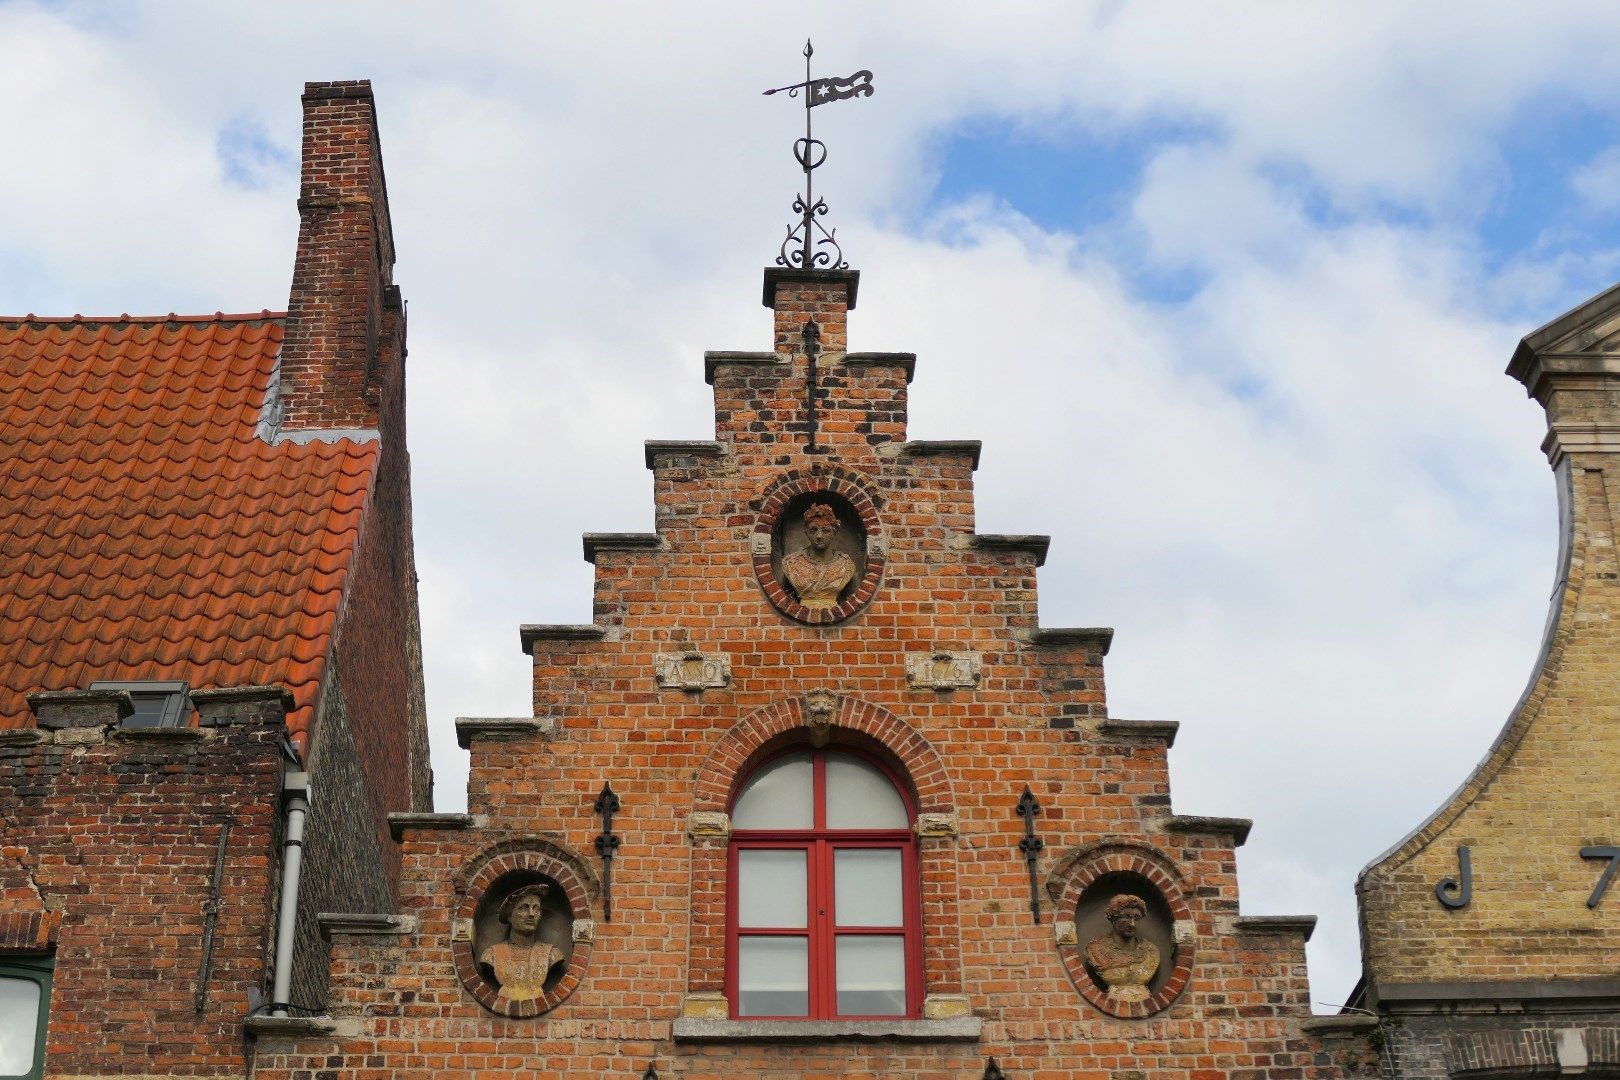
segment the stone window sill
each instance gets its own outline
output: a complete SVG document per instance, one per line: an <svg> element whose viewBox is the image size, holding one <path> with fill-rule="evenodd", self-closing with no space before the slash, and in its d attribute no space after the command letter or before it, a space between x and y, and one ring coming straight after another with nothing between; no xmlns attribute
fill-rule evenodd
<svg viewBox="0 0 1620 1080"><path fill-rule="evenodd" d="M945 1019L788 1021L778 1020L729 1020L683 1017L675 1020L672 1032L674 1041L688 1043L760 1042L805 1042L816 1043L877 1040L907 1042L976 1042L980 1037L983 1022L978 1016L964 1016Z"/></svg>

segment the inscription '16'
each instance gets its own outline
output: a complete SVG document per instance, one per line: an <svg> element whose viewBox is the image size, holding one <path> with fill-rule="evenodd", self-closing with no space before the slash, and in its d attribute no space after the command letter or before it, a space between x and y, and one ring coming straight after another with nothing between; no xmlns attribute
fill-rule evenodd
<svg viewBox="0 0 1620 1080"><path fill-rule="evenodd" d="M1457 851L1459 872L1457 877L1445 877L1434 886L1435 896L1442 906L1452 910L1464 908L1471 902L1473 887L1471 853L1469 846L1458 846ZM1582 859L1604 859L1608 860L1586 902L1588 909L1596 908L1613 880L1620 863L1620 846L1585 846L1578 851Z"/></svg>

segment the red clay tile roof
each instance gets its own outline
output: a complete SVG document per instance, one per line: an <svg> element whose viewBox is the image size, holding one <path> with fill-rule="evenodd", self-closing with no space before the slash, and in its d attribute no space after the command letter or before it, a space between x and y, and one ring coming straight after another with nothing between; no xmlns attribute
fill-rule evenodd
<svg viewBox="0 0 1620 1080"><path fill-rule="evenodd" d="M266 443L254 433L283 333L281 314L53 320L0 316L0 729L30 726L29 692L84 688L96 680L184 679L194 688L284 683L297 700L288 724L299 743L310 726L348 569L377 461L377 443Z"/></svg>

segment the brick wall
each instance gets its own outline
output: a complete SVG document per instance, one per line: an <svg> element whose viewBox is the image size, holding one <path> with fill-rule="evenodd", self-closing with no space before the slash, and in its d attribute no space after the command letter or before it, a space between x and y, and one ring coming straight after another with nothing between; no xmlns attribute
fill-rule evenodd
<svg viewBox="0 0 1620 1080"><path fill-rule="evenodd" d="M272 1080L367 1067L371 1075L467 1077L514 1070L636 1078L652 1062L662 1077L980 1076L992 1054L1009 1076L1318 1077L1346 1075L1339 1061L1300 1028L1310 1009L1303 951L1308 921L1240 919L1234 851L1247 823L1170 814L1165 727L1110 724L1102 682L1107 631L1039 629L1035 578L1045 539L973 533L974 444L905 444L904 396L911 357L845 353L843 325L853 279L833 273L785 283L777 294L777 350L754 354L711 354L718 444L651 445L657 537L595 536L595 626L528 628L536 720L470 723L469 816L417 822L404 829L401 909L411 920L395 933L334 936L331 1004L336 1031L261 1039L255 1075ZM907 776L919 817L925 999L920 1027L871 1042L826 1033L807 1042L728 1041L707 1019L724 1014L725 810L739 771L779 746L817 738L881 754ZM1190 972L1162 1013L1128 1020L1093 1008L1073 982L1054 923L1073 921L1071 877L1103 858L1160 874L1186 927ZM480 882L525 852L563 878L591 935L577 942L561 1001L538 1017L497 1016L475 1000L466 919ZM789 491L842 490L875 514L868 550L885 558L869 603L839 624L809 625L772 607L755 573L760 519ZM822 324L820 453L806 453L805 363L791 331L808 311ZM982 670L976 686L940 691L908 682L907 657L946 651L977 654ZM655 657L693 652L729 660L729 684L700 691L658 685ZM602 825L592 806L605 780L621 797L609 923L593 841ZM1026 784L1039 798L1041 921L1034 922L1015 806ZM817 737L810 692L831 691L837 701Z"/></svg>
<svg viewBox="0 0 1620 1080"><path fill-rule="evenodd" d="M0 928L35 923L37 935L6 933L0 951L22 953L54 951L55 967L45 1069L50 1076L139 1075L242 1076L245 1065L242 1020L248 1010L248 989L264 985L274 868L271 856L280 773L278 745L287 731L281 691L198 693L203 727L129 732L118 730L117 694L35 695L39 727L6 733L0 754L0 820L5 823ZM206 999L197 1010L205 921L221 830L229 826Z"/></svg>

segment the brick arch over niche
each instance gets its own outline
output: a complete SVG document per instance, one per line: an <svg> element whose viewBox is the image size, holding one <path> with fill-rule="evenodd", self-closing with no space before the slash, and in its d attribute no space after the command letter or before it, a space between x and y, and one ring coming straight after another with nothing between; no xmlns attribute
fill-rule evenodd
<svg viewBox="0 0 1620 1080"><path fill-rule="evenodd" d="M1045 885L1056 906L1055 920L1070 922L1068 934L1058 933L1058 951L1065 970L1081 995L1099 1011L1122 1018L1143 1018L1168 1008L1188 986L1196 950L1193 917L1183 888L1182 877L1174 861L1143 841L1119 837L1112 837L1065 852L1054 865ZM1076 912L1091 885L1104 879L1127 880L1158 895L1169 915L1175 952L1161 985L1148 999L1138 1002L1121 1002L1109 998L1088 972L1084 954L1086 944L1075 932Z"/></svg>
<svg viewBox="0 0 1620 1080"><path fill-rule="evenodd" d="M755 502L757 515L750 541L750 552L757 578L767 599L781 612L796 621L812 624L828 624L843 621L863 609L876 593L886 562L887 548L879 513L879 502L870 493L876 486L859 472L831 463L818 463L807 470L789 473L775 480ZM864 534L864 569L845 598L830 609L813 610L798 602L778 576L773 546L785 512L805 497L824 493L847 506Z"/></svg>
<svg viewBox="0 0 1620 1080"><path fill-rule="evenodd" d="M906 776L916 798L925 996L962 993L961 955L955 803L943 759L927 739L891 712L855 698L841 697L834 703L825 698L826 691L813 690L803 698L784 699L755 711L724 732L697 773L691 810L707 815L725 814L737 780L758 760L794 744L864 747L887 755ZM688 994L715 997L724 992L725 964L728 830L692 829Z"/></svg>
<svg viewBox="0 0 1620 1080"><path fill-rule="evenodd" d="M517 1018L532 1017L548 1012L569 996L582 980L590 958L594 937L591 902L600 890L585 861L566 846L544 837L510 840L483 851L452 878L458 898L453 915L452 930L454 962L459 979L477 1002L494 1013ZM474 928L485 893L502 881L513 876L546 878L560 890L562 905L571 919L571 950L560 979L537 998L515 1001L506 998L498 984L486 977L478 964Z"/></svg>

